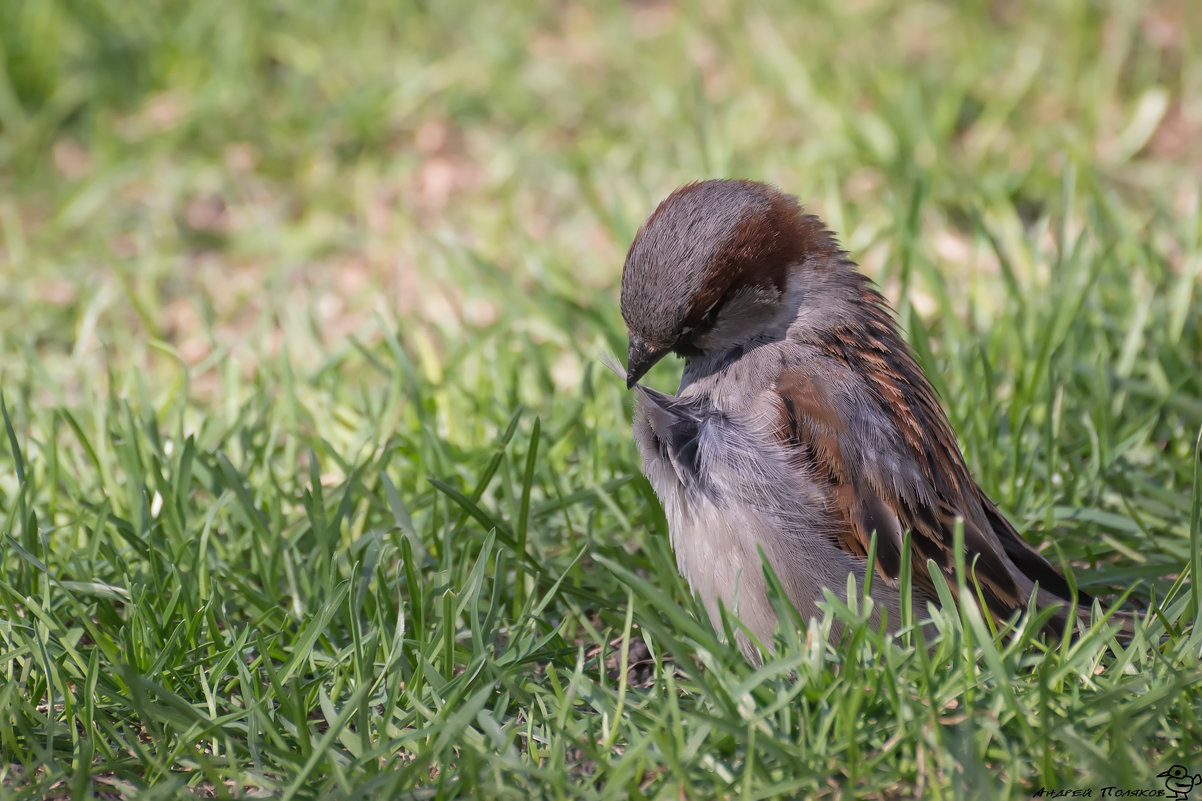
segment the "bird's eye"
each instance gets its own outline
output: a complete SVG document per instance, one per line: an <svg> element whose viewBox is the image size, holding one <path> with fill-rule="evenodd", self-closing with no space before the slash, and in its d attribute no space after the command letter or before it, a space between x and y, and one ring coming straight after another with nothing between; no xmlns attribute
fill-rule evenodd
<svg viewBox="0 0 1202 801"><path fill-rule="evenodd" d="M709 308L705 314L696 324L682 327L678 336L676 349L692 340L709 332L714 327L721 305L720 301Z"/></svg>

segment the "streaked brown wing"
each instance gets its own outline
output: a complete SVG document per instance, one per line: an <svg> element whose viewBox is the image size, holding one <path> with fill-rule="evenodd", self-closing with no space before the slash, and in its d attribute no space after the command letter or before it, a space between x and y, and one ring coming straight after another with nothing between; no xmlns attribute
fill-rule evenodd
<svg viewBox="0 0 1202 801"><path fill-rule="evenodd" d="M1062 576L1019 536L970 476L936 395L896 330L883 298L865 285L865 317L853 328L830 331L822 342L812 342L827 358L827 368L840 373L849 386L863 385L859 406L836 402L829 381L819 381L815 369L786 368L776 384L780 413L780 435L796 454L798 467L829 486L830 498L847 525L833 536L842 549L866 557L873 530L877 532L877 571L887 581L897 580L905 531L912 531L912 577L916 586L933 590L925 561L930 558L950 578L954 570L954 529L956 518L963 519L966 564L973 565L989 610L1004 618L1026 603L1029 590L1022 587L1038 581L1042 588L1067 600L1071 594ZM891 461L906 467L903 475L882 475L879 459L872 459L866 449L891 449ZM879 436L879 441L864 443L866 429ZM888 420L893 431L878 431L880 420ZM1079 601L1087 605L1093 600L1078 592Z"/></svg>

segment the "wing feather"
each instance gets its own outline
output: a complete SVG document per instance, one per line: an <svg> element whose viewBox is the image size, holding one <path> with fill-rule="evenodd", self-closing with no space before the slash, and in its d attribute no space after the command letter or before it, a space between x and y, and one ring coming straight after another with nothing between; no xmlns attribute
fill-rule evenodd
<svg viewBox="0 0 1202 801"><path fill-rule="evenodd" d="M865 318L851 328L827 330L823 339L811 343L818 361L785 367L775 385L780 417L779 437L787 441L800 469L828 487L828 496L846 524L833 537L841 548L864 558L874 531L877 535L877 573L889 582L898 580L905 531L911 531L913 578L916 587L933 590L926 562L930 559L950 578L954 571L954 532L957 519L963 521L966 564L973 565L989 611L1003 619L1024 606L1034 584L1064 601L1070 600L1069 586L1061 574L1023 539L972 479L936 395L896 329L884 299L868 285L863 286ZM1093 600L1080 591L1077 600L1087 607Z"/></svg>

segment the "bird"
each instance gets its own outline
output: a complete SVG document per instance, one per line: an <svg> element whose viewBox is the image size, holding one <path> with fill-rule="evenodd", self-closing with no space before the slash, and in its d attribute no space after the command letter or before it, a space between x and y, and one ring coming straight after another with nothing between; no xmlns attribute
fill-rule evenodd
<svg viewBox="0 0 1202 801"><path fill-rule="evenodd" d="M1182 765L1176 764L1158 774L1159 778L1164 778L1166 787L1173 798L1184 800L1188 798L1194 787L1202 783L1202 774L1190 774L1188 768Z"/></svg>
<svg viewBox="0 0 1202 801"><path fill-rule="evenodd" d="M961 524L964 560L977 584L968 591L995 620L1004 621L1025 609L1033 593L1037 606L1057 609L1047 626L1064 631L1075 602L1078 616L1087 615L1093 597L1070 586L1064 575L1024 539L972 477L938 397L904 338L888 302L818 217L804 210L797 198L767 184L748 180L716 179L691 182L671 193L648 217L632 240L623 268L619 303L629 339L625 383L636 393L632 426L645 475L662 503L677 566L720 633L723 607L739 620L738 647L754 663L771 644L777 620L762 567L765 559L803 621L819 617L826 592L847 603L848 576L862 590L872 570L870 623L896 632L902 620L902 550L910 548L912 610L919 614L939 598L932 573L941 573L955 592L956 525ZM638 382L669 353L684 358L677 394L661 393ZM875 560L868 562L874 535Z"/></svg>

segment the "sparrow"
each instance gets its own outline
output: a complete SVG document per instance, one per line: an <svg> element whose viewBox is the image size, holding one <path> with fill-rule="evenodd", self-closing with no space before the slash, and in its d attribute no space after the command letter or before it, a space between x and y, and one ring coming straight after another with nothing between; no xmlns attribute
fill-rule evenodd
<svg viewBox="0 0 1202 801"><path fill-rule="evenodd" d="M678 569L702 602L718 632L724 606L759 643L770 649L777 619L766 592L761 550L803 620L821 616L817 605L827 590L846 603L849 574L861 592L867 578L870 541L876 535L871 622L896 631L901 622L900 572L906 532L910 532L912 609L920 616L937 597L928 561L955 586L954 525L962 520L965 563L973 570L986 613L1001 621L1024 609L1034 591L1038 606L1059 606L1050 626L1065 626L1074 595L1061 572L1027 543L972 478L938 397L901 335L889 304L816 216L806 213L796 198L763 183L744 180L708 180L687 184L669 195L643 223L628 252L621 281L621 312L628 330L627 387L636 391L633 428L644 471L664 507ZM643 386L638 381L668 353L684 358L682 380L674 397ZM738 646L751 661L759 662L756 642L740 631ZM1075 600L1087 611L1093 599L1078 589Z"/></svg>

